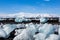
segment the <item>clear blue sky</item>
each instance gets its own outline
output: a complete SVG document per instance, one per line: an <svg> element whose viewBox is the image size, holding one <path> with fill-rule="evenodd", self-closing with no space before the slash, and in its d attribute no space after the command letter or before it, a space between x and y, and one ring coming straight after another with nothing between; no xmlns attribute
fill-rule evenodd
<svg viewBox="0 0 60 40"><path fill-rule="evenodd" d="M49 13L56 14L60 14L60 0L0 0L0 13L15 13L22 12L35 13Z"/></svg>

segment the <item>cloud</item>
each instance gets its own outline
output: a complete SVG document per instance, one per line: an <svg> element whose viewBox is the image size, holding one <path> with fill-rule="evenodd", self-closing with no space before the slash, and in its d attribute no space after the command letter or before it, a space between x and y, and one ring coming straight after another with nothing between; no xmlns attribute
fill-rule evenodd
<svg viewBox="0 0 60 40"><path fill-rule="evenodd" d="M43 0L46 1L52 1L50 0Z"/></svg>

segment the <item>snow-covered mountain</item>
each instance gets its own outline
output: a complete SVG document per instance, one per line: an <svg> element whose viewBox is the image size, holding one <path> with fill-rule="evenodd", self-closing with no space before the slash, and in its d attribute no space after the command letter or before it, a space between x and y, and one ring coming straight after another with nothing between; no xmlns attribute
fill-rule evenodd
<svg viewBox="0 0 60 40"><path fill-rule="evenodd" d="M53 14L43 13L29 13L19 12L21 13L9 14L0 14L0 18L11 18L22 17L60 17L60 16L56 15L57 14Z"/></svg>

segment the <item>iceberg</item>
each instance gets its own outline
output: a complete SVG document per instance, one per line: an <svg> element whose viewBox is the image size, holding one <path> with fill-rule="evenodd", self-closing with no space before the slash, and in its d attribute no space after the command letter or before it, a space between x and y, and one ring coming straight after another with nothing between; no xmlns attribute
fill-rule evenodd
<svg viewBox="0 0 60 40"><path fill-rule="evenodd" d="M44 17L40 18L40 22L43 23L44 23L48 21L47 18L42 18Z"/></svg>
<svg viewBox="0 0 60 40"><path fill-rule="evenodd" d="M25 29L17 29L16 28L15 33L14 35L18 35L22 33L21 32Z"/></svg>

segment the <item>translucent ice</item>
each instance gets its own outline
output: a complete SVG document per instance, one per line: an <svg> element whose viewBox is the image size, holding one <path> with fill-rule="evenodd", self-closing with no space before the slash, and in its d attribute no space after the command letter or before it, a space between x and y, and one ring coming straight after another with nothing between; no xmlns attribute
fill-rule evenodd
<svg viewBox="0 0 60 40"><path fill-rule="evenodd" d="M17 26L16 24L17 28L25 28L25 24L17 24Z"/></svg>
<svg viewBox="0 0 60 40"><path fill-rule="evenodd" d="M7 24L3 26L3 29L0 29L0 37L2 37L6 38L10 35L9 34L17 27L14 25Z"/></svg>
<svg viewBox="0 0 60 40"><path fill-rule="evenodd" d="M6 27L3 29L7 34L8 36L16 27L16 25L11 24L13 25L11 25L9 24L4 26Z"/></svg>
<svg viewBox="0 0 60 40"><path fill-rule="evenodd" d="M35 35L36 30L32 24L30 27L28 27L22 31L22 33L16 36L13 40L33 40L33 35Z"/></svg>
<svg viewBox="0 0 60 40"><path fill-rule="evenodd" d="M46 39L46 35L42 33L39 33L33 36L35 39L36 40L45 40Z"/></svg>
<svg viewBox="0 0 60 40"><path fill-rule="evenodd" d="M50 33L54 33L54 29L55 29L53 25L51 24L44 24L44 26L39 28L39 32L43 33L47 35L52 34Z"/></svg>
<svg viewBox="0 0 60 40"><path fill-rule="evenodd" d="M21 34L21 32L25 29L16 29L15 31L15 35L17 35Z"/></svg>
<svg viewBox="0 0 60 40"><path fill-rule="evenodd" d="M59 35L53 34L52 34L45 40L59 40Z"/></svg>
<svg viewBox="0 0 60 40"><path fill-rule="evenodd" d="M47 22L47 18L40 18L40 22L43 23Z"/></svg>
<svg viewBox="0 0 60 40"><path fill-rule="evenodd" d="M6 38L5 37L7 36L6 32L2 29L0 29L0 37Z"/></svg>
<svg viewBox="0 0 60 40"><path fill-rule="evenodd" d="M15 18L15 22L22 22L24 20L21 18Z"/></svg>
<svg viewBox="0 0 60 40"><path fill-rule="evenodd" d="M60 34L60 26L58 30L59 36Z"/></svg>
<svg viewBox="0 0 60 40"><path fill-rule="evenodd" d="M47 28L48 24L46 23L41 27L39 27L39 32L42 32Z"/></svg>

